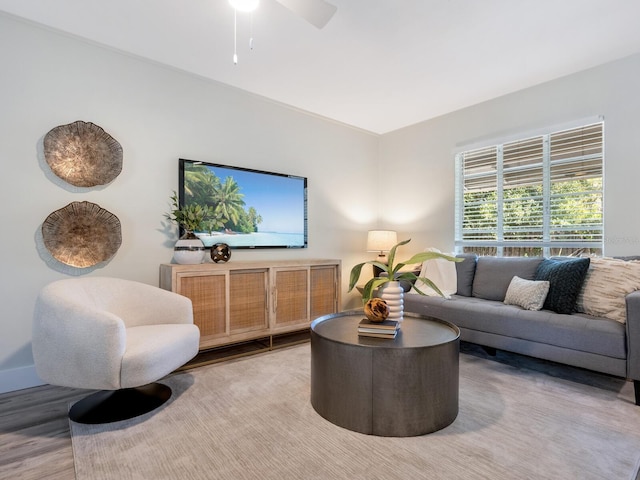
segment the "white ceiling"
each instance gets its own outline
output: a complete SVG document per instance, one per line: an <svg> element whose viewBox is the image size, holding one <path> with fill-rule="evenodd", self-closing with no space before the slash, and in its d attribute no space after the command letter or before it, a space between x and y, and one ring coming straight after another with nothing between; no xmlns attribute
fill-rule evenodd
<svg viewBox="0 0 640 480"><path fill-rule="evenodd" d="M238 15L238 65L233 64L233 10L226 0L0 0L0 10L130 53L200 75L321 116L376 133L384 133L514 91L636 53L640 51L640 0L327 0L337 6L337 13L323 29L317 29L273 0L262 0L253 17L254 51L248 50L250 14Z"/></svg>

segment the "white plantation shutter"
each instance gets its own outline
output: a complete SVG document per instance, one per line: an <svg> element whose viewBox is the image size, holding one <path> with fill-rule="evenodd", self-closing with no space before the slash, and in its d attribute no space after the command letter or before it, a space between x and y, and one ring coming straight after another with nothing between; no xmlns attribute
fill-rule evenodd
<svg viewBox="0 0 640 480"><path fill-rule="evenodd" d="M598 253L602 251L603 233L602 201L603 197L603 122L588 125L497 145L466 151L456 155L456 246L459 251L472 251L479 248L492 249L494 254L557 254L583 249Z"/></svg>

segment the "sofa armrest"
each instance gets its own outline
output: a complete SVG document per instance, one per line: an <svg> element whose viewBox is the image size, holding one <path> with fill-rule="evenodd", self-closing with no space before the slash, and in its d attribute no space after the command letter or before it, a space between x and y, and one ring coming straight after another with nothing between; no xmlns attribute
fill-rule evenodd
<svg viewBox="0 0 640 480"><path fill-rule="evenodd" d="M626 324L627 358L627 377L636 380L640 380L640 291L634 291L626 296L627 319Z"/></svg>

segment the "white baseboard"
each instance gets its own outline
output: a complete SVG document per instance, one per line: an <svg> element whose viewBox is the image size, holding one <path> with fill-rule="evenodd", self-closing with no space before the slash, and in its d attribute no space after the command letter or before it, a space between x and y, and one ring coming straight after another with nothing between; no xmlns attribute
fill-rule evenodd
<svg viewBox="0 0 640 480"><path fill-rule="evenodd" d="M6 370L0 371L0 394L38 386L46 384L38 376L35 369L35 366L27 366Z"/></svg>

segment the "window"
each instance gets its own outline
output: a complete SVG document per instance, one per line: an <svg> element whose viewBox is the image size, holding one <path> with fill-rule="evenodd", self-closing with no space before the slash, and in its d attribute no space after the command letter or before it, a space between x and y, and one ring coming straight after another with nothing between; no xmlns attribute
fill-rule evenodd
<svg viewBox="0 0 640 480"><path fill-rule="evenodd" d="M603 122L463 152L456 155L456 204L455 239L457 252L475 252L481 255L511 256L560 255L583 253L601 255L603 242Z"/></svg>

